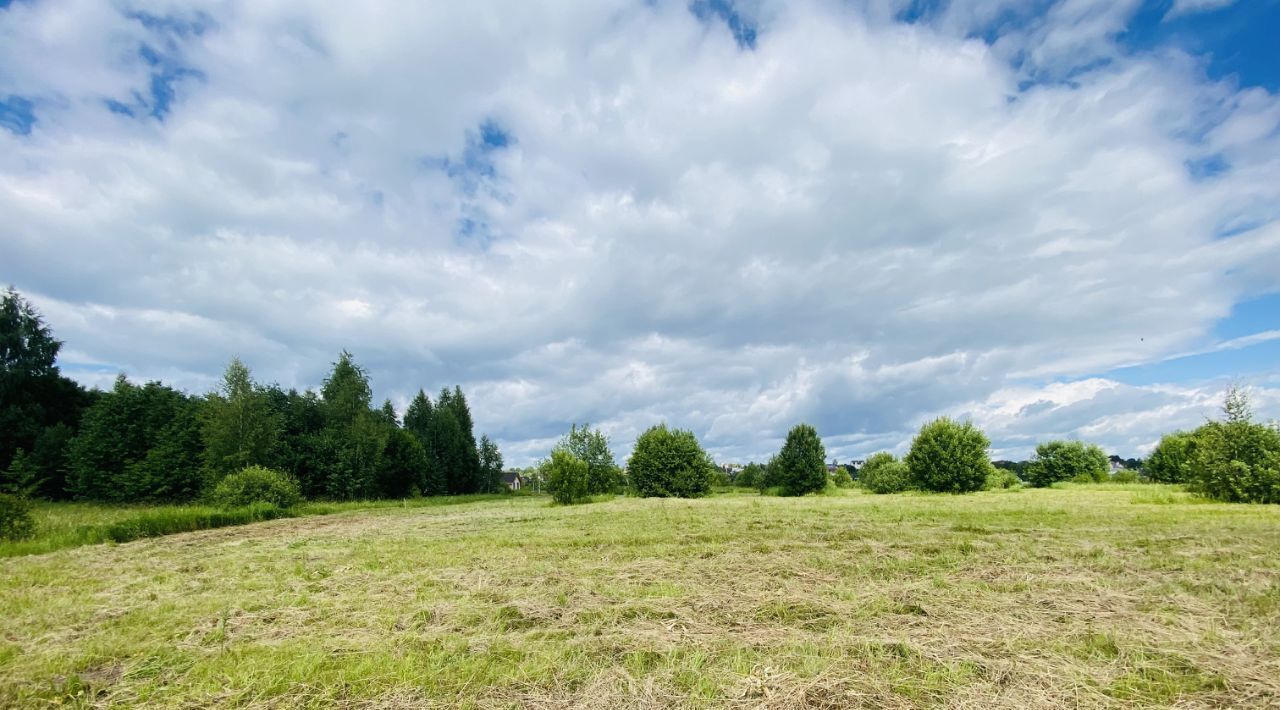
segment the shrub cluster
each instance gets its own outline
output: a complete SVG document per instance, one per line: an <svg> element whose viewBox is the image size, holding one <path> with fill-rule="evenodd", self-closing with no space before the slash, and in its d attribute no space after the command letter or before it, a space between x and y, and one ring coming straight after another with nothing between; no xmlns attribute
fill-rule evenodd
<svg viewBox="0 0 1280 710"><path fill-rule="evenodd" d="M282 509L289 508L297 504L302 499L297 481L284 472L255 465L246 467L223 478L215 487L210 495L211 502L223 508L235 508L258 504L270 504Z"/></svg>
<svg viewBox="0 0 1280 710"><path fill-rule="evenodd" d="M988 490L996 490L1016 488L1020 486L1022 482L1018 477L1014 471L1004 468L994 468L988 476L985 488Z"/></svg>
<svg viewBox="0 0 1280 710"><path fill-rule="evenodd" d="M861 485L874 493L882 494L902 492L910 488L910 474L905 463L898 460L893 454L886 452L879 452L868 458L858 472Z"/></svg>
<svg viewBox="0 0 1280 710"><path fill-rule="evenodd" d="M33 536L35 531L35 523L31 513L31 505L27 500L8 494L0 493L0 540L20 540L27 539Z"/></svg>
<svg viewBox="0 0 1280 710"><path fill-rule="evenodd" d="M1107 480L1109 469L1108 457L1098 446L1077 441L1056 440L1040 444L1036 448L1036 454L1026 468L1027 479L1030 485L1037 487L1047 487L1057 482L1071 480L1083 482L1101 482Z"/></svg>
<svg viewBox="0 0 1280 710"><path fill-rule="evenodd" d="M1228 502L1267 503L1280 503L1280 431L1266 425L1245 420L1241 421L1209 422L1196 430L1193 450L1187 466L1189 490L1205 497Z"/></svg>

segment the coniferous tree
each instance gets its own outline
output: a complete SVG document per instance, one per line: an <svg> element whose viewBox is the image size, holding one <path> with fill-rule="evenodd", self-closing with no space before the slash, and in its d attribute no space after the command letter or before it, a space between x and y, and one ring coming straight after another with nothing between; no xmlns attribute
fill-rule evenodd
<svg viewBox="0 0 1280 710"><path fill-rule="evenodd" d="M502 479L503 467L504 463L503 458L497 446L487 435L482 435L478 452L483 483L482 491L491 493L503 491L504 486Z"/></svg>
<svg viewBox="0 0 1280 710"><path fill-rule="evenodd" d="M403 498L418 493L423 493L429 484L426 479L429 470L426 453L418 439L413 434L398 428L388 432L378 463L378 491L380 495L395 498Z"/></svg>
<svg viewBox="0 0 1280 710"><path fill-rule="evenodd" d="M452 392L442 391L439 408L449 408L457 422L461 436L455 443L456 451L452 454L460 468L456 476L458 487L457 493L472 493L480 491L484 485L474 431L474 426L468 403L460 387L456 386Z"/></svg>
<svg viewBox="0 0 1280 710"><path fill-rule="evenodd" d="M103 394L85 414L80 431L70 445L67 488L77 498L117 502L178 501L193 499L201 491L200 401L155 381L137 387L120 374L111 392Z"/></svg>
<svg viewBox="0 0 1280 710"><path fill-rule="evenodd" d="M470 474L466 440L451 406L437 406L432 418L429 436L435 461L438 465L445 483L446 492L450 494L462 494L475 492L474 479Z"/></svg>
<svg viewBox="0 0 1280 710"><path fill-rule="evenodd" d="M378 417L383 424L392 427L399 427L400 423L391 400L388 397L377 412Z"/></svg>
<svg viewBox="0 0 1280 710"><path fill-rule="evenodd" d="M438 457L438 448L434 444L432 439L434 408L430 398L420 389L406 411L404 418L404 430L415 437L422 446L426 457L426 466L421 487L422 495L444 495L448 490L443 468Z"/></svg>

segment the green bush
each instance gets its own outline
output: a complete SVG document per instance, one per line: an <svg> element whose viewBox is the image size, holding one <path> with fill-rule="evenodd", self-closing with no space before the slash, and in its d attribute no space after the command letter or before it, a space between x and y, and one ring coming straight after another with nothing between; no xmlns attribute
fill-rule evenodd
<svg viewBox="0 0 1280 710"><path fill-rule="evenodd" d="M990 443L985 434L970 422L960 423L944 416L923 426L911 445L911 449L904 459L909 470L912 485L922 490L937 492L962 493L980 490L985 486L987 478L993 467L986 452Z"/></svg>
<svg viewBox="0 0 1280 710"><path fill-rule="evenodd" d="M8 494L0 493L0 540L20 540L32 538L35 532L35 523L31 513L31 505L27 500Z"/></svg>
<svg viewBox="0 0 1280 710"><path fill-rule="evenodd" d="M747 488L753 488L757 486L758 481L764 478L765 474L764 466L753 462L748 464L738 473L733 482L735 486Z"/></svg>
<svg viewBox="0 0 1280 710"><path fill-rule="evenodd" d="M1079 482L1101 482L1107 480L1109 469L1109 461L1107 455L1097 445L1087 445L1082 442L1057 440L1044 443L1037 446L1035 455L1029 463L1026 470L1027 479L1030 485L1037 487L1047 487L1056 482L1071 480Z"/></svg>
<svg viewBox="0 0 1280 710"><path fill-rule="evenodd" d="M557 503L570 504L585 500L589 494L589 467L587 463L563 448L557 448L552 451L549 459L543 462L541 469L545 482L545 488Z"/></svg>
<svg viewBox="0 0 1280 710"><path fill-rule="evenodd" d="M1122 469L1111 476L1110 481L1114 483L1134 483L1139 481L1139 477L1136 471L1129 469Z"/></svg>
<svg viewBox="0 0 1280 710"><path fill-rule="evenodd" d="M910 481L909 472L905 463L898 460L889 452L880 452L870 456L859 470L859 481L863 487L875 493L882 494L901 492L910 488Z"/></svg>
<svg viewBox="0 0 1280 710"><path fill-rule="evenodd" d="M284 472L255 465L244 468L223 478L215 487L209 498L214 504L224 508L237 508L259 503L271 504L281 508L288 508L297 504L301 499L299 484L290 476Z"/></svg>
<svg viewBox="0 0 1280 710"><path fill-rule="evenodd" d="M1163 436L1144 464L1143 473L1151 481L1163 483L1186 483L1188 475L1188 467L1195 444L1194 434L1190 432L1178 431Z"/></svg>
<svg viewBox="0 0 1280 710"><path fill-rule="evenodd" d="M692 432L687 430L668 429L665 424L652 427L638 437L627 467L629 479L636 494L646 497L700 497L710 492L714 466Z"/></svg>
<svg viewBox="0 0 1280 710"><path fill-rule="evenodd" d="M783 495L792 496L799 496L825 489L827 481L824 447L814 427L807 424L798 424L790 430L783 446L773 462L776 473L775 483L781 487Z"/></svg>
<svg viewBox="0 0 1280 710"><path fill-rule="evenodd" d="M847 469L843 466L838 466L835 472L829 475L831 484L838 488L850 488L854 486L854 482Z"/></svg>
<svg viewBox="0 0 1280 710"><path fill-rule="evenodd" d="M1205 497L1228 502L1267 503L1280 503L1280 431L1262 424L1244 420L1208 423L1197 429L1194 435L1194 446L1187 468L1189 490Z"/></svg>
<svg viewBox="0 0 1280 710"><path fill-rule="evenodd" d="M988 490L995 490L1015 488L1021 486L1021 481L1015 473L1011 470L1000 468L993 468L987 479L985 487Z"/></svg>

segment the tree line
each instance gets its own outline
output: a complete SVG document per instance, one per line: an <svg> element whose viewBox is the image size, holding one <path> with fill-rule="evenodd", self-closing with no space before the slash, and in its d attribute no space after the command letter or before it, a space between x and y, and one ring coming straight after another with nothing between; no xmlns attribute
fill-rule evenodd
<svg viewBox="0 0 1280 710"><path fill-rule="evenodd" d="M115 502L190 501L207 493L230 474L256 465L288 473L306 498L354 499L495 492L503 489L501 452L486 435L477 442L468 401L460 387L442 389L434 400L420 389L400 421L390 400L374 406L369 376L347 351L341 353L318 391L289 389L254 382L250 369L237 358L228 364L219 389L206 395L191 395L156 381L136 385L120 374L109 391L88 390L61 374L55 362L61 345L36 310L11 287L0 298L0 487L25 496Z"/></svg>

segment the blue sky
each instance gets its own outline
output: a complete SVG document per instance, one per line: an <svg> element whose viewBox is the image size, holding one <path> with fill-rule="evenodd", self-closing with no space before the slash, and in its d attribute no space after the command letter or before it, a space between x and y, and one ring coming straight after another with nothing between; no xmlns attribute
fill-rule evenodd
<svg viewBox="0 0 1280 710"><path fill-rule="evenodd" d="M1262 417L1280 417L1280 55L1280 0L876 0L603 0L598 3L337 4L278 6L241 2L0 2L0 279L30 295L65 342L63 368L88 385L108 384L117 372L205 392L237 354L266 382L315 387L342 348L371 370L375 393L403 407L418 388L465 387L479 423L517 464L536 460L571 422L599 423L624 455L641 429L661 421L693 429L721 460L764 459L797 421L814 423L838 459L906 448L918 424L940 414L973 419L990 433L995 456L1020 457L1046 438L1086 438L1124 456L1141 455L1164 433L1211 417L1228 383L1252 387Z"/></svg>

